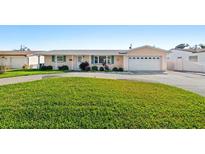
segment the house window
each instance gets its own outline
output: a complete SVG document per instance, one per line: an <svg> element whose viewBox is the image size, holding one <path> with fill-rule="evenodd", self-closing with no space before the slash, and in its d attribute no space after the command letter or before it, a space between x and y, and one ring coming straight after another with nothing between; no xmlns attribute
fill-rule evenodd
<svg viewBox="0 0 205 154"><path fill-rule="evenodd" d="M112 57L111 56L107 56L107 63L109 64L113 63L110 61L112 61Z"/></svg>
<svg viewBox="0 0 205 154"><path fill-rule="evenodd" d="M194 62L198 62L198 56L189 56L189 61Z"/></svg>
<svg viewBox="0 0 205 154"><path fill-rule="evenodd" d="M63 56L58 56L52 55L52 62L56 62L56 56L57 58L57 62L66 62L66 56L61 55Z"/></svg>
<svg viewBox="0 0 205 154"><path fill-rule="evenodd" d="M92 64L104 64L102 63L114 64L114 56L92 56Z"/></svg>
<svg viewBox="0 0 205 154"><path fill-rule="evenodd" d="M55 62L55 56L53 54L52 58L52 62Z"/></svg>
<svg viewBox="0 0 205 154"><path fill-rule="evenodd" d="M57 62L66 62L66 56L57 56Z"/></svg>
<svg viewBox="0 0 205 154"><path fill-rule="evenodd" d="M99 56L95 56L94 61L95 64L97 64L99 60Z"/></svg>
<svg viewBox="0 0 205 154"><path fill-rule="evenodd" d="M106 56L99 56L99 63L106 63Z"/></svg>

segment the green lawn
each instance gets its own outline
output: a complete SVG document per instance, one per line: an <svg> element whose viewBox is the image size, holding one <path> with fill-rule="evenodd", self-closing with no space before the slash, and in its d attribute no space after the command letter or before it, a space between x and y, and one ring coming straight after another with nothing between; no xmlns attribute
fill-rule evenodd
<svg viewBox="0 0 205 154"><path fill-rule="evenodd" d="M10 70L12 71L8 71L2 74L0 74L0 78L6 78L10 77L23 76L33 75L42 74L47 74L60 73L64 71L54 70L48 71L34 70Z"/></svg>
<svg viewBox="0 0 205 154"><path fill-rule="evenodd" d="M120 80L114 80L87 78L52 78L37 81L4 86L0 86L0 128L205 128L205 97L177 88L161 84L139 82Z"/></svg>

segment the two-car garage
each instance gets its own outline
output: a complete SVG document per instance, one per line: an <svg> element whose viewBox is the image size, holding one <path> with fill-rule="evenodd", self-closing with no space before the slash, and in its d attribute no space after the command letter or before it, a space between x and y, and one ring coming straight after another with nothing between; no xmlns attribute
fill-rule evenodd
<svg viewBox="0 0 205 154"><path fill-rule="evenodd" d="M128 59L128 67L130 71L160 71L161 69L161 57L157 56L130 56Z"/></svg>
<svg viewBox="0 0 205 154"><path fill-rule="evenodd" d="M125 70L130 71L166 71L167 69L166 57L168 53L168 51L166 50L150 46L143 46L141 47L132 49L128 51L124 57L124 66Z"/></svg>

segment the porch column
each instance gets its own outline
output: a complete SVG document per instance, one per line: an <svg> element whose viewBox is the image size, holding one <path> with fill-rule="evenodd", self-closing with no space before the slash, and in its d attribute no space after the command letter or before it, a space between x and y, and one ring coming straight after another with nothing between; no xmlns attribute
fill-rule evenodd
<svg viewBox="0 0 205 154"><path fill-rule="evenodd" d="M89 65L91 65L91 55L89 55Z"/></svg>
<svg viewBox="0 0 205 154"><path fill-rule="evenodd" d="M123 56L123 66L125 71L128 71L128 56Z"/></svg>
<svg viewBox="0 0 205 154"><path fill-rule="evenodd" d="M57 65L58 67L57 60L57 55L55 55L55 67L56 71L58 68Z"/></svg>

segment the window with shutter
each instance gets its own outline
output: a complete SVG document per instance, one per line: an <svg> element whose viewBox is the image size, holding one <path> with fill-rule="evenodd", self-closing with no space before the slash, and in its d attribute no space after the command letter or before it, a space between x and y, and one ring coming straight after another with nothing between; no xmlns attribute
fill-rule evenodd
<svg viewBox="0 0 205 154"><path fill-rule="evenodd" d="M55 62L55 57L56 56L52 55L52 62Z"/></svg>
<svg viewBox="0 0 205 154"><path fill-rule="evenodd" d="M112 64L114 64L114 56L112 56Z"/></svg>
<svg viewBox="0 0 205 154"><path fill-rule="evenodd" d="M91 63L94 64L94 56L92 54L91 59Z"/></svg>
<svg viewBox="0 0 205 154"><path fill-rule="evenodd" d="M64 62L66 62L66 56L64 56L63 59Z"/></svg>

